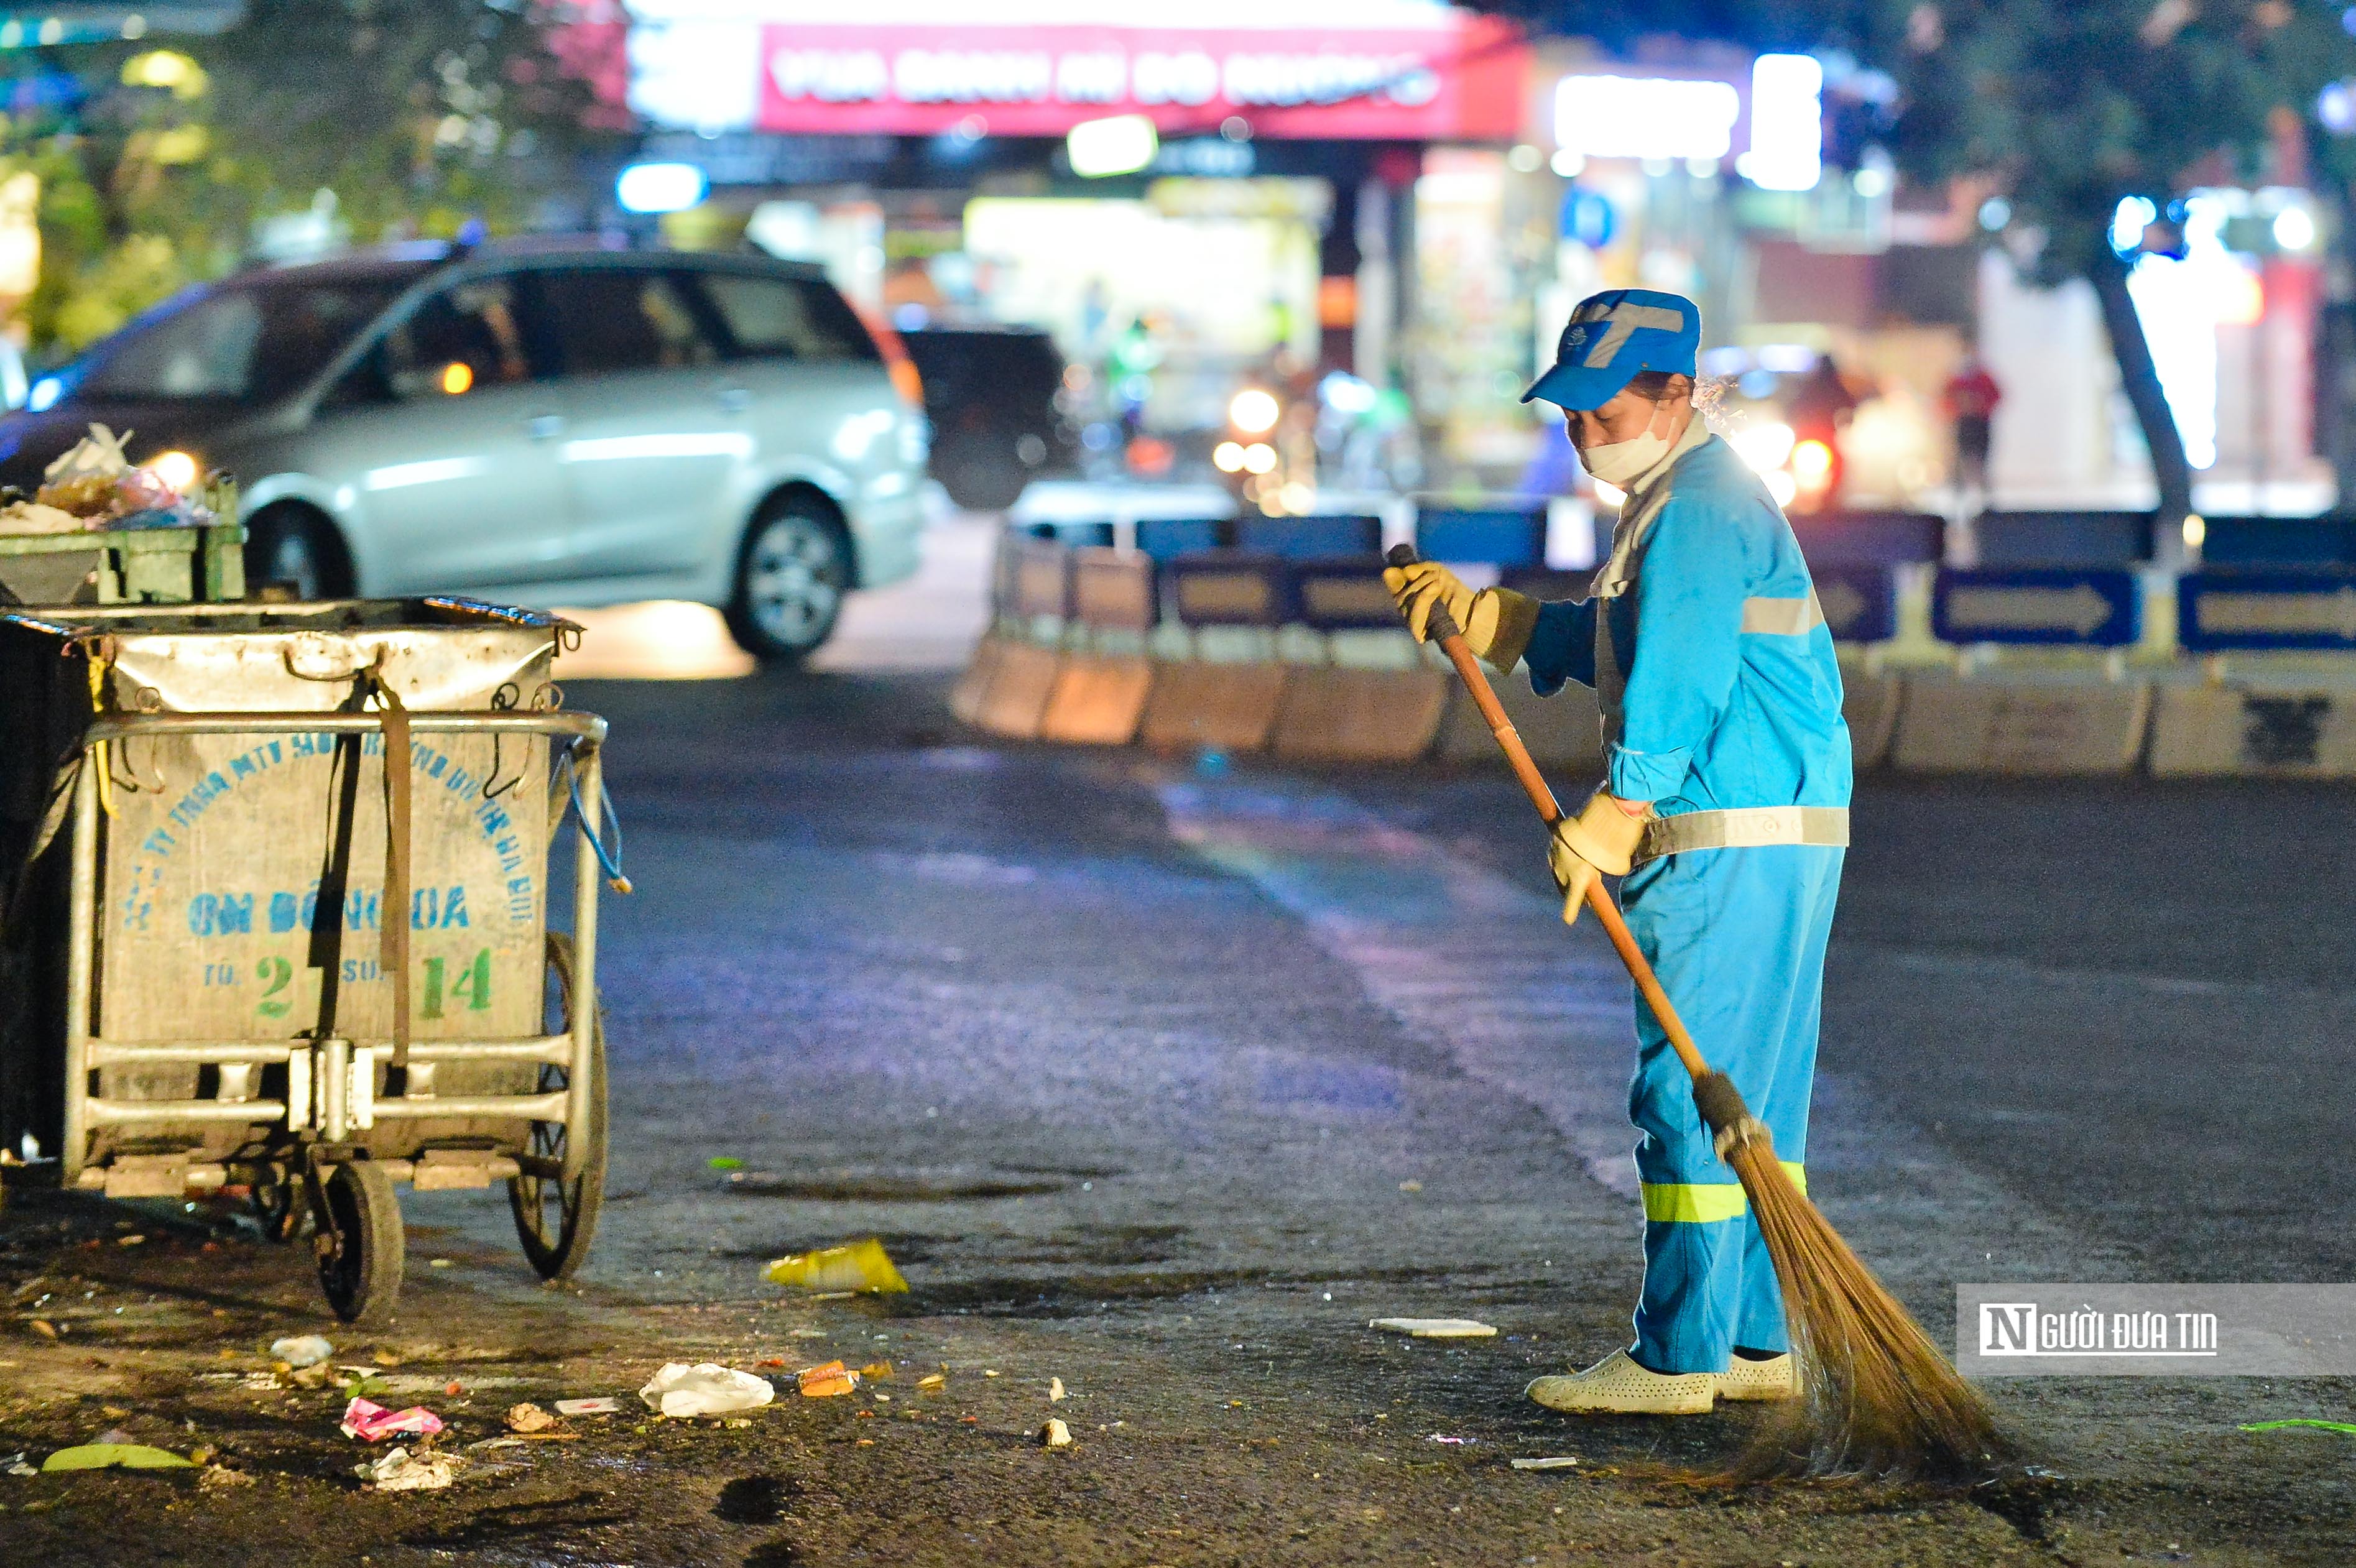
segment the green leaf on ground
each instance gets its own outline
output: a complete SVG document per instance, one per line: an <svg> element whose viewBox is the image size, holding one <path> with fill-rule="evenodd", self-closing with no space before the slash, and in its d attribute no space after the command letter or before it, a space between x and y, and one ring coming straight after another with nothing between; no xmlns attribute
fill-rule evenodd
<svg viewBox="0 0 2356 1568"><path fill-rule="evenodd" d="M2356 1435L2356 1424L2305 1418L2293 1418L2241 1424L2240 1430L2250 1432L2267 1431L2293 1427L2309 1427Z"/></svg>
<svg viewBox="0 0 2356 1568"><path fill-rule="evenodd" d="M99 1443L65 1448L51 1454L41 1467L44 1473L108 1468L155 1469L194 1467L189 1459L159 1448L137 1444Z"/></svg>

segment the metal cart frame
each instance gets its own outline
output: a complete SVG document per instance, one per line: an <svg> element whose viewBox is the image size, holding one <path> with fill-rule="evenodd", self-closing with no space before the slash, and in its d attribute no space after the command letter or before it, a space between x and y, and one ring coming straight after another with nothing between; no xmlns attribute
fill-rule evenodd
<svg viewBox="0 0 2356 1568"><path fill-rule="evenodd" d="M376 1073L392 1041L356 1038L202 1039L157 1043L105 1040L93 1031L101 906L99 854L104 743L167 736L383 734L386 717L380 711L123 713L93 718L87 726L70 807L61 1185L118 1196L170 1196L227 1184L238 1162L142 1168L138 1163L85 1164L91 1129L154 1123L223 1122L272 1126L292 1141L258 1164L299 1161L298 1171L275 1170L281 1186L299 1179L319 1224L320 1269L333 1306L348 1318L386 1309L400 1285L400 1218L389 1184L402 1179L423 1189L485 1186L506 1178L523 1231L524 1182L602 1183L604 1061L595 976L603 802L601 748L608 728L602 717L561 709L407 712L413 734L509 735L549 740L552 770L568 742L578 805L571 961L562 975L571 1025L565 1033L489 1040L412 1040L408 1063L549 1063L567 1070L565 1087L536 1093L441 1096L377 1093ZM351 1140L381 1122L455 1116L536 1123L566 1128L562 1161L530 1151L450 1163L369 1157ZM163 1064L238 1070L241 1081L275 1063L287 1072L284 1099L110 1100L91 1092L93 1069ZM598 1195L589 1193L583 1233L550 1249L525 1232L527 1254L546 1277L567 1275L585 1253ZM347 1248L356 1251L347 1268L364 1286L340 1296L328 1273ZM339 1206L328 1190L341 1170L367 1192Z"/></svg>

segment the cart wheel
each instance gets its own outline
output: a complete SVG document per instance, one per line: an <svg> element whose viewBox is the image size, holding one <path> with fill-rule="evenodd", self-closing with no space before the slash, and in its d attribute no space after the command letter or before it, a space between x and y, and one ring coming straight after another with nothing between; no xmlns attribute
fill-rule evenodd
<svg viewBox="0 0 2356 1568"><path fill-rule="evenodd" d="M333 1310L346 1322L390 1315L402 1289L404 1264L404 1238L401 1212L391 1179L379 1167L366 1161L350 1161L335 1166L324 1183L326 1211L318 1238L318 1270L322 1287Z"/></svg>
<svg viewBox="0 0 2356 1568"><path fill-rule="evenodd" d="M545 1281L569 1278L587 1257L599 1215L606 1162L607 1088L602 1019L593 1020L588 1125L578 1131L584 1141L580 1176L567 1183L560 1174L573 1130L562 1123L533 1122L526 1172L509 1179L509 1196L522 1248L532 1267ZM548 1033L562 1033L571 1029L575 994L573 949L569 933L548 933ZM539 1069L538 1092L550 1093L569 1087L568 1069L545 1062Z"/></svg>

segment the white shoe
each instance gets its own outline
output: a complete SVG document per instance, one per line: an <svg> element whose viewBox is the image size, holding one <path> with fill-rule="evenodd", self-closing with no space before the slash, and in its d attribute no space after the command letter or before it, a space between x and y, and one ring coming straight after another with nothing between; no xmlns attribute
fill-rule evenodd
<svg viewBox="0 0 2356 1568"><path fill-rule="evenodd" d="M1718 1378L1712 1373L1665 1374L1652 1371L1636 1363L1623 1349L1615 1351L1593 1367L1579 1373L1539 1377L1526 1388L1526 1397L1549 1409L1571 1413L1684 1414L1708 1413L1712 1408Z"/></svg>
<svg viewBox="0 0 2356 1568"><path fill-rule="evenodd" d="M1755 1360L1737 1356L1730 1358L1729 1371L1714 1375L1716 1397L1732 1401L1782 1401L1795 1398L1798 1392L1794 1360L1788 1352L1768 1360Z"/></svg>

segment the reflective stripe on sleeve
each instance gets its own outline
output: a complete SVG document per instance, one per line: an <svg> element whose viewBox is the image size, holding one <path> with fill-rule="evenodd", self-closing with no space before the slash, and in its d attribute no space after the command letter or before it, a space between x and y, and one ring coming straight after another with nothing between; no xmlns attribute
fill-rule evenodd
<svg viewBox="0 0 2356 1568"><path fill-rule="evenodd" d="M1748 1211L1748 1203L1739 1183L1712 1183L1641 1184L1645 1218L1649 1222L1716 1222L1738 1218ZM1782 1161L1783 1168L1804 1195L1807 1192L1804 1168L1798 1162Z"/></svg>
<svg viewBox="0 0 2356 1568"><path fill-rule="evenodd" d="M1826 621L1813 586L1804 598L1776 598L1754 597L1744 600L1741 627L1742 633L1803 636Z"/></svg>

